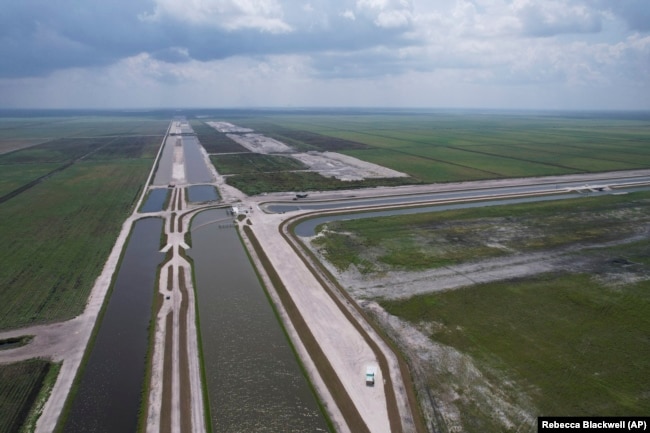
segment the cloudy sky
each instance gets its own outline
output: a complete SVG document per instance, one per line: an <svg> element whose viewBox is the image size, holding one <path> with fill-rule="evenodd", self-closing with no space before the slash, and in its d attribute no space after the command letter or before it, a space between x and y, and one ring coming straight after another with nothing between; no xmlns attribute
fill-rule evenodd
<svg viewBox="0 0 650 433"><path fill-rule="evenodd" d="M331 106L469 108L592 109L650 109L650 0L5 0L0 17L0 108L23 107L70 108Z"/></svg>

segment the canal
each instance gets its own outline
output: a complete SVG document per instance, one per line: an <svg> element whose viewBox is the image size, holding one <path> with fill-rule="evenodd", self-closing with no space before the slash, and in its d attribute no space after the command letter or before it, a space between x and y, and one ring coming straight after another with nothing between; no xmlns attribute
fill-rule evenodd
<svg viewBox="0 0 650 433"><path fill-rule="evenodd" d="M169 195L170 191L168 188L155 188L150 190L146 200L142 206L140 210L141 213L146 213L157 212L162 211L165 203Z"/></svg>
<svg viewBox="0 0 650 433"><path fill-rule="evenodd" d="M159 250L163 220L159 218L146 218L136 222L133 229L116 277L92 350L82 373L63 431L67 433L82 433L93 432L120 433L136 431L143 387L148 340L148 332L156 282L157 268L165 256Z"/></svg>
<svg viewBox="0 0 650 433"><path fill-rule="evenodd" d="M249 259L229 215L224 208L200 212L192 221L192 247L189 253L194 262L194 266L202 345L213 432L326 432L328 428L317 402Z"/></svg>

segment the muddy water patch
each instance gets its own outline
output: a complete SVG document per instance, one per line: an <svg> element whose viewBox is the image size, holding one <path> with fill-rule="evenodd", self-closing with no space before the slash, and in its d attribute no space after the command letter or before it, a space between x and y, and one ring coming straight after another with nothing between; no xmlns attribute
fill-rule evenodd
<svg viewBox="0 0 650 433"><path fill-rule="evenodd" d="M194 265L205 371L210 404L211 419L214 432L240 431L245 432L310 432L327 431L327 426L311 391L244 249L235 229L227 225L232 218L224 208L199 213L192 222L192 248L190 252Z"/></svg>
<svg viewBox="0 0 650 433"><path fill-rule="evenodd" d="M163 222L161 218L147 218L136 222L118 270L117 276L85 368L81 373L81 378L63 431L77 433L97 431L119 433L136 431L144 378L148 339L148 333L158 265L162 262L164 255L158 251Z"/></svg>
<svg viewBox="0 0 650 433"><path fill-rule="evenodd" d="M25 336L13 337L5 339L0 340L0 350L7 350L16 348L21 347L29 343L34 338L30 334L29 336Z"/></svg>

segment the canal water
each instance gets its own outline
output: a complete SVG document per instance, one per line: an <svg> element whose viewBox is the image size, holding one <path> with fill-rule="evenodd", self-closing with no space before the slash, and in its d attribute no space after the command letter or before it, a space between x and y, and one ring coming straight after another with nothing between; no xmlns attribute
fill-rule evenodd
<svg viewBox="0 0 650 433"><path fill-rule="evenodd" d="M187 181L190 183L210 183L214 181L212 174L208 167L202 151L201 150L202 148L196 136L183 136L183 146L185 161L185 166Z"/></svg>
<svg viewBox="0 0 650 433"><path fill-rule="evenodd" d="M192 247L189 253L193 260L197 289L197 298L206 378L213 431L217 433L224 432L268 433L283 432L328 432L324 418L266 295L226 210L217 209L200 212L192 222Z"/></svg>
<svg viewBox="0 0 650 433"><path fill-rule="evenodd" d="M420 207L404 208L363 212L332 215L311 218L303 221L294 227L294 233L301 237L310 237L316 235L316 229L319 225L334 221L351 220L399 215L435 212L450 210L482 207L557 200L581 198L575 193L562 194L495 200L490 200L442 205L436 205ZM645 187L629 187L617 191L629 192L644 191L650 189ZM340 203L335 203L330 206L333 209L340 207ZM604 192L602 193L594 193L584 196L593 196L593 194L612 194L612 192ZM351 206L348 202L347 206Z"/></svg>
<svg viewBox="0 0 650 433"><path fill-rule="evenodd" d="M158 161L158 166L152 184L158 186L166 186L170 183L172 176L172 169L174 153L174 146L178 137L169 135L166 139L164 145L163 150Z"/></svg>
<svg viewBox="0 0 650 433"><path fill-rule="evenodd" d="M194 185L187 188L188 194L188 200L193 203L199 203L204 202L215 201L219 199L219 196L216 188L212 185Z"/></svg>
<svg viewBox="0 0 650 433"><path fill-rule="evenodd" d="M143 204L139 212L145 213L162 211L165 202L168 196L169 192L169 188L157 188L155 189L151 189L144 204Z"/></svg>
<svg viewBox="0 0 650 433"><path fill-rule="evenodd" d="M352 220L370 218L422 213L471 208L542 201L547 201L571 198L576 198L576 194L565 194L563 195L543 196L487 201L459 203L444 205L436 205L430 206L395 209L379 211L372 211L355 213L332 215L311 218L304 221L295 226L294 233L301 237L308 237L316 235L316 229L319 225L334 221Z"/></svg>
<svg viewBox="0 0 650 433"><path fill-rule="evenodd" d="M93 432L116 433L135 432L137 428L138 414L142 392L148 342L148 330L156 281L157 267L165 256L158 252L163 222L161 218L146 218L136 222L127 246L89 358L82 374L81 379L63 430L67 433L82 433Z"/></svg>

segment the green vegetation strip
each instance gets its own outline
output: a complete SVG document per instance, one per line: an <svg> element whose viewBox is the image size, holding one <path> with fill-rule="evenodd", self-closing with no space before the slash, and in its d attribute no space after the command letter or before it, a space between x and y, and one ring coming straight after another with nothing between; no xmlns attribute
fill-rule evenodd
<svg viewBox="0 0 650 433"><path fill-rule="evenodd" d="M21 433L33 433L36 429L36 425L42 413L43 408L49 399L52 391L56 383L62 365L62 361L57 363L51 363L46 375L44 377L40 391L25 421L21 430Z"/></svg>
<svg viewBox="0 0 650 433"><path fill-rule="evenodd" d="M481 364L482 370L504 378L514 378L520 390L525 390L533 400L539 414L568 415L644 415L650 412L650 397L646 378L650 376L650 343L647 337L650 333L650 281L614 287L599 283L588 274L548 274L532 278L487 284L447 292L415 297L402 301L385 301L380 303L388 312L403 318L414 324L432 323L430 338L469 354Z"/></svg>
<svg viewBox="0 0 650 433"><path fill-rule="evenodd" d="M518 205L496 206L397 216L332 222L327 224L324 236L314 239L313 243L336 268L343 271L353 264L364 274L389 269L416 271L451 265L468 261L564 247L577 244L587 245L619 240L639 234L641 229L650 222L650 192L638 192L625 195L604 195ZM317 230L324 230L324 225Z"/></svg>
<svg viewBox="0 0 650 433"><path fill-rule="evenodd" d="M200 368L203 405L204 413L204 423L207 433L212 433L213 429L209 397L207 386L206 372L202 340L199 311L199 299L194 268L194 263L192 258L186 252L184 248L179 248L179 255L189 263L192 271L191 276L192 286L194 290L195 325L197 336L198 352ZM198 213L193 213L187 226L191 228L192 220ZM185 233L186 241L191 239L191 230ZM178 219L180 225L184 215L180 215Z"/></svg>
<svg viewBox="0 0 650 433"><path fill-rule="evenodd" d="M250 241L253 248L278 295L300 338L318 369L320 375L336 402L350 429L355 432L369 432L368 428L345 389L339 378L305 321L284 285L249 226L244 226L243 230Z"/></svg>
<svg viewBox="0 0 650 433"><path fill-rule="evenodd" d="M368 179L361 181L344 181L333 178L325 177L313 172L288 172L246 174L230 176L226 178L226 182L230 185L249 195L254 195L264 193L287 191L312 191L331 190L352 189L368 187L387 186L396 186L408 184L419 183L411 178L388 178Z"/></svg>
<svg viewBox="0 0 650 433"><path fill-rule="evenodd" d="M36 401L45 379L51 367L50 362L40 359L33 359L12 364L0 365L0 433L13 433L18 431L25 422L31 409Z"/></svg>
<svg viewBox="0 0 650 433"><path fill-rule="evenodd" d="M167 315L165 321L165 336L164 351L162 395L160 418L160 433L172 433L172 423L171 421L173 408L172 403L172 386L173 370L172 366L173 348L173 313L170 311Z"/></svg>
<svg viewBox="0 0 650 433"><path fill-rule="evenodd" d="M180 407L180 421L181 431L186 432L192 432L192 401L188 347L188 333L190 332L188 326L189 296L186 282L185 269L180 266L178 278L179 285L182 295L181 307L179 313L179 363Z"/></svg>

